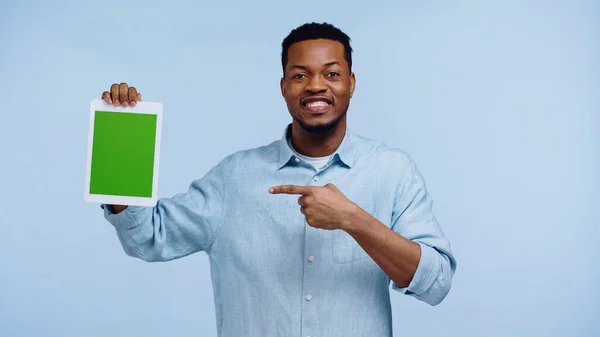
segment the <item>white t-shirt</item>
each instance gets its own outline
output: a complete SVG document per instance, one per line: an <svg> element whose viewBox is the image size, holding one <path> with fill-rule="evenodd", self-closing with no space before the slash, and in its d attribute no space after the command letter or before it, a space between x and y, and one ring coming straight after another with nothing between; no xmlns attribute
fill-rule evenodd
<svg viewBox="0 0 600 337"><path fill-rule="evenodd" d="M296 156L302 160L313 166L318 171L320 171L330 160L333 155L331 155L323 157L309 157L301 154L296 151L293 147L290 139L288 139L288 143L290 147Z"/></svg>

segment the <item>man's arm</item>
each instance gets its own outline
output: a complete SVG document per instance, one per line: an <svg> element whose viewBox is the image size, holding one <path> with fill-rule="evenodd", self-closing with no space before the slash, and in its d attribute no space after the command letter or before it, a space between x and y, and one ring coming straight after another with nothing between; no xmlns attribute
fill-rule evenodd
<svg viewBox="0 0 600 337"><path fill-rule="evenodd" d="M149 262L173 260L200 251L209 251L224 221L224 216L226 211L225 190L226 173L222 162L210 170L204 177L193 182L187 192L178 194L171 198L161 198L154 207L128 206L121 210L112 210L107 205L103 205L105 217L115 228L124 251L129 255Z"/></svg>
<svg viewBox="0 0 600 337"><path fill-rule="evenodd" d="M426 189L424 181L414 162L409 158L404 176L399 186L395 202L391 228L379 221L357 206L352 208L352 214L351 219L344 228L372 258L393 281L393 289L400 291L432 305L437 305L444 299L450 290L452 278L456 268L456 261L450 249L450 243L445 237L432 211L432 200Z"/></svg>
<svg viewBox="0 0 600 337"><path fill-rule="evenodd" d="M400 287L408 287L413 278L419 264L421 257L421 249L418 243L407 239L392 230L359 207L356 207L352 216L352 223L343 229L353 237L390 278L394 283Z"/></svg>

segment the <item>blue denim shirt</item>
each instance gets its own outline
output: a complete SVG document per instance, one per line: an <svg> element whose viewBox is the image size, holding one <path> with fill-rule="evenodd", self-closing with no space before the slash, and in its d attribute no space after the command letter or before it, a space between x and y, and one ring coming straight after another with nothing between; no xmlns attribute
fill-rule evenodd
<svg viewBox="0 0 600 337"><path fill-rule="evenodd" d="M125 253L146 261L168 261L201 251L206 253L210 261L218 335L224 337L296 336L301 337L367 336L374 337L392 336L392 317L390 299L390 289L433 305L439 304L448 293L456 266L450 247L432 211L432 202L423 179L411 158L404 152L347 131L342 143L328 164L319 171L296 157L287 142L289 125L281 140L261 147L237 152L226 157L203 177L192 182L188 190L171 198L161 198L154 207L130 207L116 215L103 205L105 217L115 228ZM321 186L331 182L349 199L396 232L420 245L422 254L416 273L409 287L398 288L350 235L341 230L323 230L308 226L299 208L296 195L272 195L267 192L270 186L285 184Z"/></svg>

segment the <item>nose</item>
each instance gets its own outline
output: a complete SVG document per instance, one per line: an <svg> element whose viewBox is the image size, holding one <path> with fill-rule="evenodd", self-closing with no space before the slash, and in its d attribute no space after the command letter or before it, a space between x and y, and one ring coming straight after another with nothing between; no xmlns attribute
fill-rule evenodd
<svg viewBox="0 0 600 337"><path fill-rule="evenodd" d="M313 76L308 82L306 86L305 85L305 90L312 93L319 93L323 92L327 90L327 87L322 76Z"/></svg>

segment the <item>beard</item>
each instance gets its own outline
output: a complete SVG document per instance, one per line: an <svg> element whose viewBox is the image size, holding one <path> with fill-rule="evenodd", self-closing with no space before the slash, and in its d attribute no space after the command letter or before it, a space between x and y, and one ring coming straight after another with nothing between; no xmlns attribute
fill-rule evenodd
<svg viewBox="0 0 600 337"><path fill-rule="evenodd" d="M341 120L345 117L347 113L347 109L345 109L343 113L332 121L315 125L311 125L307 124L298 118L293 118L303 130L307 133L321 136L331 134L336 128Z"/></svg>

